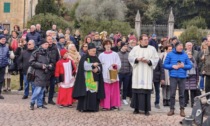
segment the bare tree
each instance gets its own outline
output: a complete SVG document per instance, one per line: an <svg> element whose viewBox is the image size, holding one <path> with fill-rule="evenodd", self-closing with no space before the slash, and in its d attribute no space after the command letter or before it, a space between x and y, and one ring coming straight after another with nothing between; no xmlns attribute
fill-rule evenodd
<svg viewBox="0 0 210 126"><path fill-rule="evenodd" d="M85 0L81 0L78 7L77 6L76 13L76 19L80 21L84 19L84 17L90 17L96 19L97 21L106 20L116 20L123 21L125 17L125 14L127 10L127 8L123 1L119 0Z"/></svg>

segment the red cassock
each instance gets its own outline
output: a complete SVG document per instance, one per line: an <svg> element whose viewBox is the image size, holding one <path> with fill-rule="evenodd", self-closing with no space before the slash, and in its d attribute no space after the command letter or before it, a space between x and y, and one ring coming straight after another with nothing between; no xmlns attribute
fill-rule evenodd
<svg viewBox="0 0 210 126"><path fill-rule="evenodd" d="M75 100L72 97L73 88L75 79L76 78L72 75L75 75L76 71L76 67L73 61L69 59L61 59L56 63L55 76L59 81L59 88L58 92L57 103L59 105L67 106L72 105Z"/></svg>

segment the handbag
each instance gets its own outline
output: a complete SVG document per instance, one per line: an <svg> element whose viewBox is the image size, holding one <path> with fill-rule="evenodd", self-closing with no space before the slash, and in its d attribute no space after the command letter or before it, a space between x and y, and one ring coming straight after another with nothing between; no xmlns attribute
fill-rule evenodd
<svg viewBox="0 0 210 126"><path fill-rule="evenodd" d="M26 76L28 81L31 82L33 82L35 79L35 70L32 66L28 66L30 67L28 68Z"/></svg>
<svg viewBox="0 0 210 126"><path fill-rule="evenodd" d="M10 58L8 68L8 72L13 75L16 75L18 73L16 65L14 61L15 60L11 60Z"/></svg>

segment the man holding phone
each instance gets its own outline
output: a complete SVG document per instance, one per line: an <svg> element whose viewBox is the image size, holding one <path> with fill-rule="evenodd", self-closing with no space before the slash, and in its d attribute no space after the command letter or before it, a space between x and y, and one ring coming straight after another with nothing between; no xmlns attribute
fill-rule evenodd
<svg viewBox="0 0 210 126"><path fill-rule="evenodd" d="M178 84L179 92L179 96L180 112L180 116L185 117L184 108L185 104L184 99L185 83L187 75L187 70L190 70L192 67L190 60L187 55L184 51L183 49L183 45L181 42L177 42L175 45L175 47L172 52L171 52L167 55L165 60L164 63L164 68L168 70L169 70L170 80L170 103L171 101L170 107L170 111L167 116L171 116L175 114L174 113L175 107L174 109L175 103L175 99L177 86Z"/></svg>

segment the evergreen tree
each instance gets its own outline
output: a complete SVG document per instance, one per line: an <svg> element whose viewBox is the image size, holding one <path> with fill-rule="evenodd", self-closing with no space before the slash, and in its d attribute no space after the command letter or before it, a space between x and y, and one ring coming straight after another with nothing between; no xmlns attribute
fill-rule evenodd
<svg viewBox="0 0 210 126"><path fill-rule="evenodd" d="M47 13L53 13L51 14L59 15L59 9L55 2L55 0L39 0L35 10L36 15L42 13L46 14Z"/></svg>

